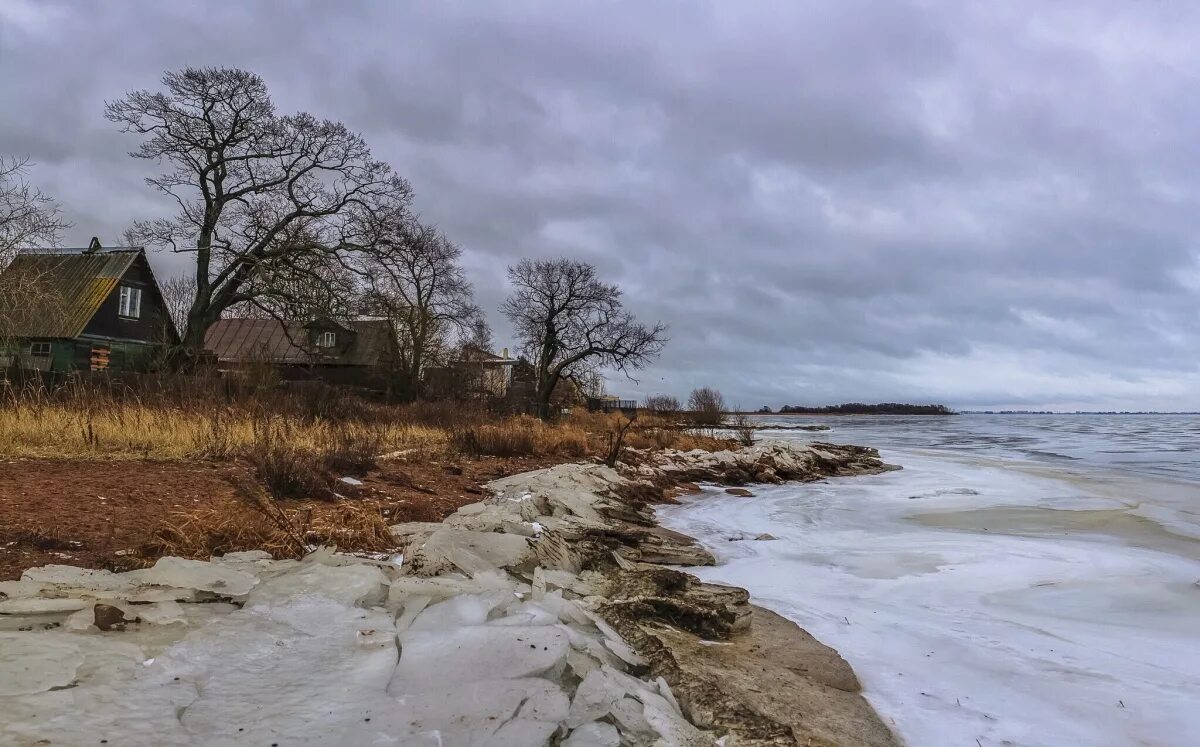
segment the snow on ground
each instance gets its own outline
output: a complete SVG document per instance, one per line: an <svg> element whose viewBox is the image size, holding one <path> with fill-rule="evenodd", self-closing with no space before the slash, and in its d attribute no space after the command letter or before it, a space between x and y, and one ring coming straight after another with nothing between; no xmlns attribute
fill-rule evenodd
<svg viewBox="0 0 1200 747"><path fill-rule="evenodd" d="M755 488L756 498L738 498L710 489L680 505L658 510L663 525L696 537L716 553L722 565L688 570L704 580L745 586L757 602L795 621L823 642L839 650L861 677L866 697L906 741L914 746L965 745L1062 746L1195 745L1200 731L1200 543L1137 517L1170 511L1170 506L1140 506L1135 514L1110 490L1091 490L1076 475L1069 481L984 460L965 461L910 452L883 456L905 470L872 477L835 478L821 483ZM749 540L766 531L777 541ZM1050 507L1087 511L1073 515Z"/></svg>

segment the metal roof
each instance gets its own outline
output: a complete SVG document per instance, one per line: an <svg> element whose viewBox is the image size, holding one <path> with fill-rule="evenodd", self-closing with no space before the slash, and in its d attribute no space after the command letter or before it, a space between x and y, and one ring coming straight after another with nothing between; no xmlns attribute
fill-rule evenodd
<svg viewBox="0 0 1200 747"><path fill-rule="evenodd" d="M22 337L74 338L79 336L131 266L143 252L140 248L89 252L80 254L52 253L19 253L4 271L5 280L15 280L23 285L37 285L36 292L18 294L23 308L12 314L15 324L11 334Z"/></svg>
<svg viewBox="0 0 1200 747"><path fill-rule="evenodd" d="M269 362L304 365L319 364L370 366L381 363L386 357L390 348L391 324L386 320L356 320L341 324L318 325L337 327L350 333L345 341L340 334L336 347L330 351L315 349L309 344L308 331L314 323L286 322L275 319L223 318L218 320L206 331L205 348L213 353L221 363Z"/></svg>

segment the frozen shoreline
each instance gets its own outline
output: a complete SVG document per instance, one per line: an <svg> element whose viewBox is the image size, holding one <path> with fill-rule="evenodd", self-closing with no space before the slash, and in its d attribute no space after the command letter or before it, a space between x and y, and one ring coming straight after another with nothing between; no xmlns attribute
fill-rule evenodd
<svg viewBox="0 0 1200 747"><path fill-rule="evenodd" d="M856 447L766 444L735 452L641 453L638 466L562 465L495 481L492 498L464 507L441 523L393 526L405 550L391 559L372 560L319 551L301 560L271 560L264 552L236 553L208 561L162 558L153 568L117 574L59 565L28 570L20 581L0 583L0 742L15 743L159 745L276 744L537 745L561 738L564 747L635 745L707 745L726 733L737 744L790 744L798 740L889 747L896 742L858 693L858 682L842 658L791 624L762 611L759 625L746 629L753 613L744 590L707 585L662 564L713 562L691 539L658 528L646 500L661 497L663 487L689 478L726 481L816 479L833 474L872 474L885 468L875 451Z"/></svg>
<svg viewBox="0 0 1200 747"><path fill-rule="evenodd" d="M1038 469L910 452L884 455L906 468L900 472L816 484L755 487L756 498L739 499L712 490L682 505L659 508L663 525L698 538L722 563L691 571L704 580L745 586L758 603L790 619L836 649L852 664L864 684L864 695L902 738L914 745L1063 745L1191 744L1183 735L1200 733L1200 717L1192 706L1200 696L1200 588L1200 565L1186 516L1166 523L1172 507L1119 500L1110 490L1088 491L1078 475L1057 481ZM780 538L774 542L745 542L762 531Z"/></svg>

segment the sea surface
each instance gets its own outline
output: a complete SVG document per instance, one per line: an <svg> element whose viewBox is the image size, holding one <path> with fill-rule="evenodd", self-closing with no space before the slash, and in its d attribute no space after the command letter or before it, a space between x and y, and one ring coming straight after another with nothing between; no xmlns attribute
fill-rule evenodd
<svg viewBox="0 0 1200 747"><path fill-rule="evenodd" d="M945 417L869 416L761 416L759 437L869 444L903 470L870 477L837 478L811 484L756 487L754 498L736 498L714 487L680 505L659 509L663 524L697 537L718 555L719 566L691 570L705 579L749 588L755 601L793 620L844 655L858 673L869 701L909 746L1200 745L1200 415L959 415ZM809 425L828 425L828 431L799 430ZM752 540L765 531L776 540Z"/></svg>

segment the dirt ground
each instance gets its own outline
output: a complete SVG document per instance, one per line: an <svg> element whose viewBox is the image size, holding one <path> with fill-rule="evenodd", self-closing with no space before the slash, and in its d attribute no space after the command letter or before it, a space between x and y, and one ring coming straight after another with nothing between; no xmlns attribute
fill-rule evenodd
<svg viewBox="0 0 1200 747"><path fill-rule="evenodd" d="M0 460L0 580L17 579L25 568L54 563L100 568L121 567L122 560L146 545L173 513L197 507L206 501L228 500L236 494L230 480L249 469L237 462L199 462L189 463L138 461ZM497 458L487 457L479 459L423 459L419 461L387 460L363 479L362 487L338 490L349 495L345 500L377 507L389 523L440 520L462 505L481 499L483 482L549 465L562 460L548 457ZM316 514L335 511L337 503L325 501L283 501L284 506L310 509Z"/></svg>

